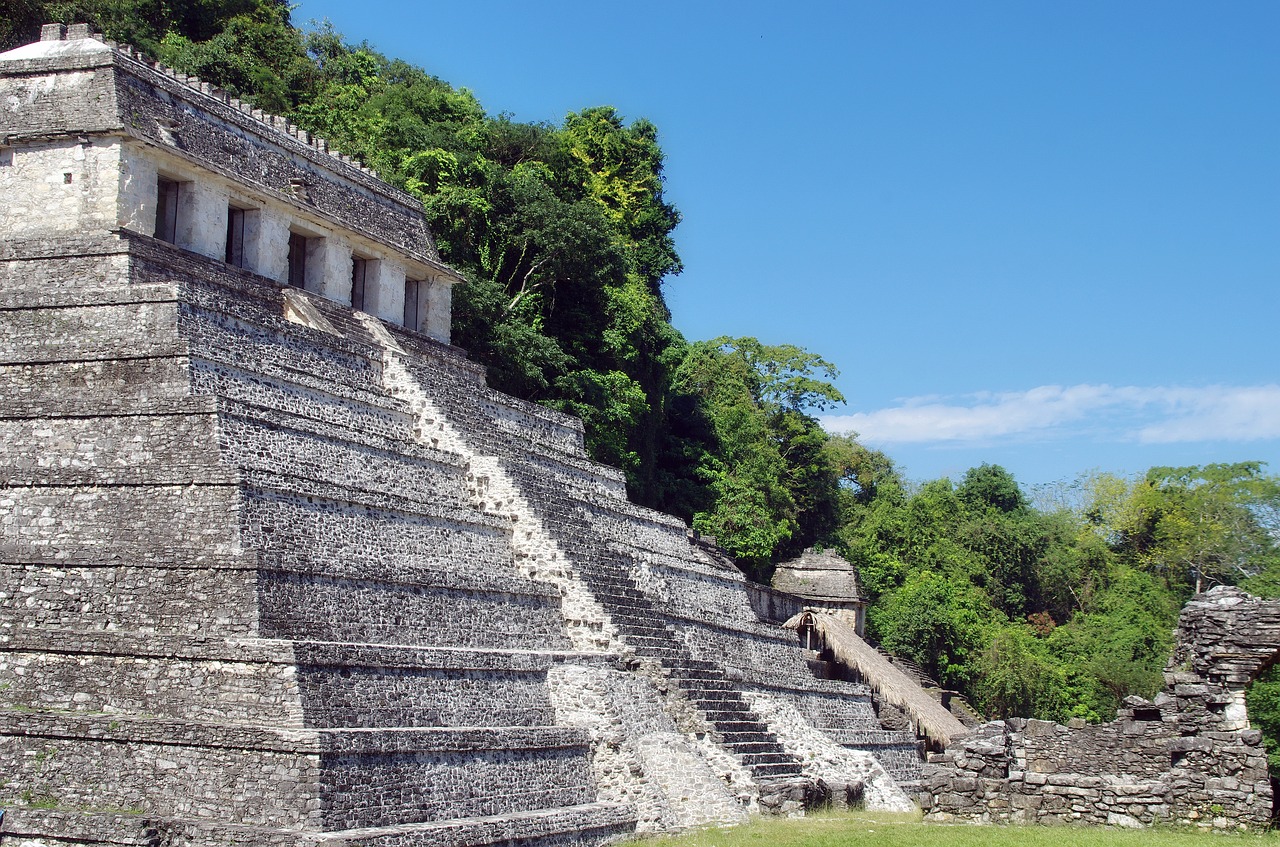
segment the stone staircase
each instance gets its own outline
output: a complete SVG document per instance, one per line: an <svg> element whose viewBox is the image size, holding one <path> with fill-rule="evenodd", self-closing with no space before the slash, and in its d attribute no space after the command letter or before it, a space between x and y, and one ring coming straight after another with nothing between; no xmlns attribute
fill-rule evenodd
<svg viewBox="0 0 1280 847"><path fill-rule="evenodd" d="M430 397L448 421L465 423L453 429L476 454L494 454L535 512L533 516L571 558L574 572L605 611L623 646L637 657L655 662L705 718L720 744L738 759L758 783L793 782L801 778L800 764L781 745L747 703L737 683L729 679L720 665L694 656L650 596L639 588L631 575L635 564L608 548L609 537L587 514L616 512L612 517L625 523L656 516L665 532L677 531L680 544L685 544L684 529L670 519L626 503L619 473L587 461L581 443L581 431L538 443L495 437L502 429L478 418L493 410L476 409L492 403L509 419L524 413L558 421L549 410L521 408L520 402L475 385L438 366L429 373L420 360L413 365L414 375L431 387ZM359 332L342 314L325 314L349 331ZM524 428L534 432L539 428L532 422Z"/></svg>
<svg viewBox="0 0 1280 847"><path fill-rule="evenodd" d="M792 634L760 622L750 608L740 572L691 541L680 522L627 502L620 472L587 461L578 422L489 390L401 333L393 330L395 342L416 354L404 360L418 383L426 387L442 439L462 442L454 449L499 464L502 474L524 502L513 514L517 528L532 522L547 534L568 561L574 577L599 605L620 646L642 660L654 662L703 717L717 742L743 765L757 782L793 787L803 774L803 764L786 749L749 703L748 692L758 684L728 673L729 667L757 665L754 674L773 684L795 686L780 695L805 697L808 688L846 700L841 728L853 730L862 747L883 756L889 771L907 783L917 780L920 766L915 739L906 734L880 731L865 687L814 679ZM672 596L662 599L636 578L654 558L671 562L670 575L692 580L686 585L668 584ZM707 605L698 611L708 619L694 620L673 610L678 592L688 589ZM500 438L503 426L514 423L534 438ZM696 648L687 641L690 627L708 634ZM716 624L722 609L737 622L725 629ZM754 651L767 658L765 665L754 661ZM765 796L785 788L766 787ZM731 659L723 649L742 655Z"/></svg>
<svg viewBox="0 0 1280 847"><path fill-rule="evenodd" d="M684 695L703 715L716 734L718 742L742 763L757 781L789 780L801 777L800 763L785 750L747 703L738 684L730 680L720 666L694 657L647 595L637 589L624 565L603 558L578 563L583 576L636 656L657 661Z"/></svg>

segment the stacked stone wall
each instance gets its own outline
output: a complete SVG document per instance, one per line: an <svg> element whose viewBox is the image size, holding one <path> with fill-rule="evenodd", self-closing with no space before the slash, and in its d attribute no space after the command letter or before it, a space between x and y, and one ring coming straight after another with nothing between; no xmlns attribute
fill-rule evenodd
<svg viewBox="0 0 1280 847"><path fill-rule="evenodd" d="M1265 828L1271 821L1272 792L1261 731L1250 727L1244 705L1245 688L1280 651L1280 603L1252 598L1237 589L1221 587L1192 599L1181 613L1175 653L1165 672L1165 690L1152 701L1130 696L1114 722L1098 726L1064 726L1043 721L1016 719L984 725L944 753L931 756L924 775L921 803L929 819L1029 822L1077 822L1135 827L1169 822L1217 828Z"/></svg>
<svg viewBox="0 0 1280 847"><path fill-rule="evenodd" d="M264 731L206 727L184 723L119 716L88 716L34 713L6 722L3 753L8 813L21 820L24 806L47 807L92 813L128 811L137 816L154 811L160 798L164 798L166 817L224 819L255 826L296 828L319 823L319 809L314 804L321 772L319 751L313 742L308 753L298 739ZM7 832L14 831L6 814Z"/></svg>

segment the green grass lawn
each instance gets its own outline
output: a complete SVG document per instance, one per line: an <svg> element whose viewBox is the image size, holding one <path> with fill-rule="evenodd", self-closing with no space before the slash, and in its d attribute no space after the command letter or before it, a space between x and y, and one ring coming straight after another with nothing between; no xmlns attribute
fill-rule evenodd
<svg viewBox="0 0 1280 847"><path fill-rule="evenodd" d="M1225 834L1166 828L1147 830L1120 830L1097 827L1035 826L986 826L922 823L917 815L860 812L822 814L800 819L761 819L737 828L702 830L677 837L650 838L626 843L626 847L849 847L859 845L870 847L1039 847L1199 847L1245 840L1280 845L1280 836L1273 832L1260 835Z"/></svg>

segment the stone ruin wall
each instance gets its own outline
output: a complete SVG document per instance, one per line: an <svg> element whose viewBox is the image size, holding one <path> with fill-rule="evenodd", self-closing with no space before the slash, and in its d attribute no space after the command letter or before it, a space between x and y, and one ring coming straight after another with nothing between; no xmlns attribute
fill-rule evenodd
<svg viewBox="0 0 1280 847"><path fill-rule="evenodd" d="M586 459L580 421L497 393L438 329L453 272L439 264L417 204L273 117L81 33L42 57L0 60L0 191L7 230L0 251L0 809L7 810L0 833L34 847L69 844L230 845L599 844L630 833L739 821L753 811L792 812L827 797L901 809L920 769L914 737L879 727L865 686L814 678L794 636L753 613L744 578L723 555L690 537L681 522L627 502L621 473ZM255 206L264 236L245 267L222 261L225 242L208 229L235 203ZM321 274L299 289L283 286L280 233L302 228L319 245ZM191 199L173 242L153 237L156 179L181 176ZM342 267L360 252L383 264L369 312L353 310ZM401 326L408 272L434 279L436 313ZM42 215L23 203L36 183Z"/></svg>
<svg viewBox="0 0 1280 847"><path fill-rule="evenodd" d="M1275 662L1280 648L1280 601L1263 601L1234 588L1220 587L1192 599L1182 611L1176 635L1176 650L1166 669L1164 690L1152 701L1130 696L1114 722L1098 726L1017 719L988 723L941 754L931 755L924 771L920 801L927 819L1027 823L1038 822L1103 824L1132 827L1170 822L1219 829L1260 829L1269 825L1272 813L1272 789L1260 730L1249 727L1244 691L1260 672Z"/></svg>

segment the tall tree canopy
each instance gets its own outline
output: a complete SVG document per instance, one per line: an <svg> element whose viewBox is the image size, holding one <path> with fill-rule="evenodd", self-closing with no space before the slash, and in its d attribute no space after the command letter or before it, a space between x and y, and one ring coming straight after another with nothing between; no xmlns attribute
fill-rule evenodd
<svg viewBox="0 0 1280 847"><path fill-rule="evenodd" d="M838 492L837 474L825 446L828 438L808 409L822 410L845 400L830 381L839 374L832 363L793 345L765 345L753 338L722 338L690 345L674 376L676 390L698 398L714 432L714 446L697 472L712 488L713 505L694 516L694 528L715 536L755 577L766 580L773 562L808 545L834 530Z"/></svg>

